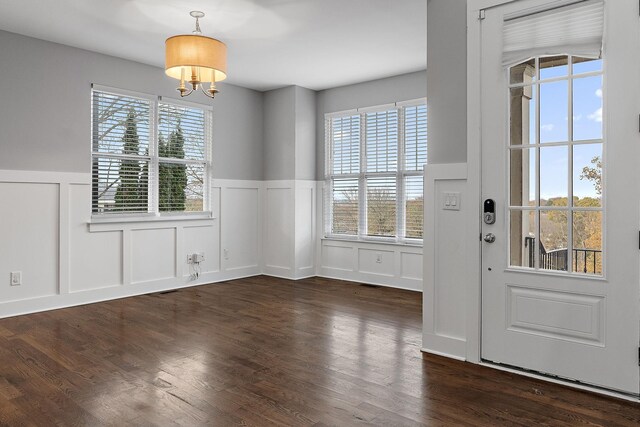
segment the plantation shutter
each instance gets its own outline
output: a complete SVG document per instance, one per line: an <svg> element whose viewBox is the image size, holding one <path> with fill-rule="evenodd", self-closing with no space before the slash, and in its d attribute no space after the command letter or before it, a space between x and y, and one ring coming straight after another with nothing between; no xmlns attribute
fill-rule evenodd
<svg viewBox="0 0 640 427"><path fill-rule="evenodd" d="M208 179L206 175L210 135L210 111L199 108L168 102L160 102L158 116L158 195L159 211L164 212L202 212L205 208L205 196Z"/></svg>
<svg viewBox="0 0 640 427"><path fill-rule="evenodd" d="M365 114L366 134L366 166L367 172L394 172L398 170L398 109L384 111L367 113Z"/></svg>
<svg viewBox="0 0 640 427"><path fill-rule="evenodd" d="M604 11L604 5L602 0L585 0L542 11L531 12L523 16L506 17L503 28L503 65L508 66L516 64L535 56L563 54L594 58L600 57L603 43Z"/></svg>
<svg viewBox="0 0 640 427"><path fill-rule="evenodd" d="M405 170L410 171L422 171L427 160L427 108L424 104L420 105L404 107L404 129L405 151Z"/></svg>
<svg viewBox="0 0 640 427"><path fill-rule="evenodd" d="M325 114L326 163L325 172L326 184L324 198L324 228L327 236L341 236L377 241L405 241L416 244L423 234L423 172L427 157L427 107L424 99L416 99L391 104L348 111Z"/></svg>
<svg viewBox="0 0 640 427"><path fill-rule="evenodd" d="M330 229L332 234L341 235L358 235L359 189L359 181L357 177L350 179L334 179L331 184L331 220Z"/></svg>
<svg viewBox="0 0 640 427"><path fill-rule="evenodd" d="M336 175L341 174L356 174L360 172L360 115L351 115L349 116L337 117L330 119L330 129L332 141L331 147L332 147L331 163L332 173Z"/></svg>
<svg viewBox="0 0 640 427"><path fill-rule="evenodd" d="M92 95L92 208L93 214L114 213L145 213L149 211L149 167L150 163L149 148L151 129L152 105L151 100L93 90Z"/></svg>
<svg viewBox="0 0 640 427"><path fill-rule="evenodd" d="M405 237L410 238L423 239L423 210L424 206L423 183L423 175L413 175L405 177L404 188L405 195L404 198L405 220Z"/></svg>

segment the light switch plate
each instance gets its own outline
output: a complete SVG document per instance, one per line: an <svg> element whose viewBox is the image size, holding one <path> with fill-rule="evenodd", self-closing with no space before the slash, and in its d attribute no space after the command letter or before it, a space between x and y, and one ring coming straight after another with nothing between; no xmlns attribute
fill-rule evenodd
<svg viewBox="0 0 640 427"><path fill-rule="evenodd" d="M459 192L443 192L442 195L442 208L445 210L456 210L456 211L460 210L461 201L461 197Z"/></svg>

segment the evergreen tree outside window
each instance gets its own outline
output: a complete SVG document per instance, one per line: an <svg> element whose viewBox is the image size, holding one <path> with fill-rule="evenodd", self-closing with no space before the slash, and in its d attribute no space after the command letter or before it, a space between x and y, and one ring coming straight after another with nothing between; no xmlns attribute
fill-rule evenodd
<svg viewBox="0 0 640 427"><path fill-rule="evenodd" d="M149 215L209 211L207 189L209 184L211 131L212 113L211 108L173 101L160 101L155 97L94 88L92 95L92 215L120 214Z"/></svg>

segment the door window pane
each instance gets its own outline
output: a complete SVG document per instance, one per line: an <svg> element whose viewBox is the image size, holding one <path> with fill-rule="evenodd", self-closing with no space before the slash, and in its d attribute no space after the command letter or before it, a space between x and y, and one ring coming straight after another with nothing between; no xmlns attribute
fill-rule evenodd
<svg viewBox="0 0 640 427"><path fill-rule="evenodd" d="M510 143L515 146L532 144L536 144L536 123L535 119L536 109L536 98L535 94L536 90L536 86L525 86L510 89Z"/></svg>
<svg viewBox="0 0 640 427"><path fill-rule="evenodd" d="M544 147L540 148L540 206L568 206L568 146L554 146L552 147Z"/></svg>
<svg viewBox="0 0 640 427"><path fill-rule="evenodd" d="M602 72L602 59L583 58L577 57L572 57L573 67L573 74L579 74L593 72Z"/></svg>
<svg viewBox="0 0 640 427"><path fill-rule="evenodd" d="M573 141L602 139L603 132L602 125L603 118L602 87L602 75L575 79L573 81Z"/></svg>
<svg viewBox="0 0 640 427"><path fill-rule="evenodd" d="M573 216L573 272L602 275L602 212L598 211L574 211Z"/></svg>
<svg viewBox="0 0 640 427"><path fill-rule="evenodd" d="M557 142L563 142L568 141L568 123L567 119L568 111L568 80L556 81L558 82L544 83L540 85L540 143Z"/></svg>
<svg viewBox="0 0 640 427"><path fill-rule="evenodd" d="M510 152L510 206L535 206L536 196L536 151L533 147L529 149L512 149Z"/></svg>
<svg viewBox="0 0 640 427"><path fill-rule="evenodd" d="M510 266L535 268L535 210L512 210L510 213Z"/></svg>
<svg viewBox="0 0 640 427"><path fill-rule="evenodd" d="M539 59L540 76L540 80L547 79L567 76L568 72L568 56L553 56L551 57L543 57Z"/></svg>
<svg viewBox="0 0 640 427"><path fill-rule="evenodd" d="M554 210L552 211L545 210L540 212L540 249L539 247L540 259L539 263L541 269L549 270L568 271L568 218L567 211Z"/></svg>
<svg viewBox="0 0 640 427"><path fill-rule="evenodd" d="M602 194L602 144L586 144L574 145L573 150L573 203L575 207L600 207Z"/></svg>

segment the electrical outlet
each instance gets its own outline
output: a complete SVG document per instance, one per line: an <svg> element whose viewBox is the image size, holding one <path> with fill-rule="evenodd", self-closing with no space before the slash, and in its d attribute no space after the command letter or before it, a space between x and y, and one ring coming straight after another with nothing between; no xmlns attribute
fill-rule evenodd
<svg viewBox="0 0 640 427"><path fill-rule="evenodd" d="M20 286L22 283L22 275L21 271L15 271L10 273L10 285L13 286Z"/></svg>
<svg viewBox="0 0 640 427"><path fill-rule="evenodd" d="M204 261L204 253L199 253L187 254L187 263L190 264L195 264L200 263Z"/></svg>

